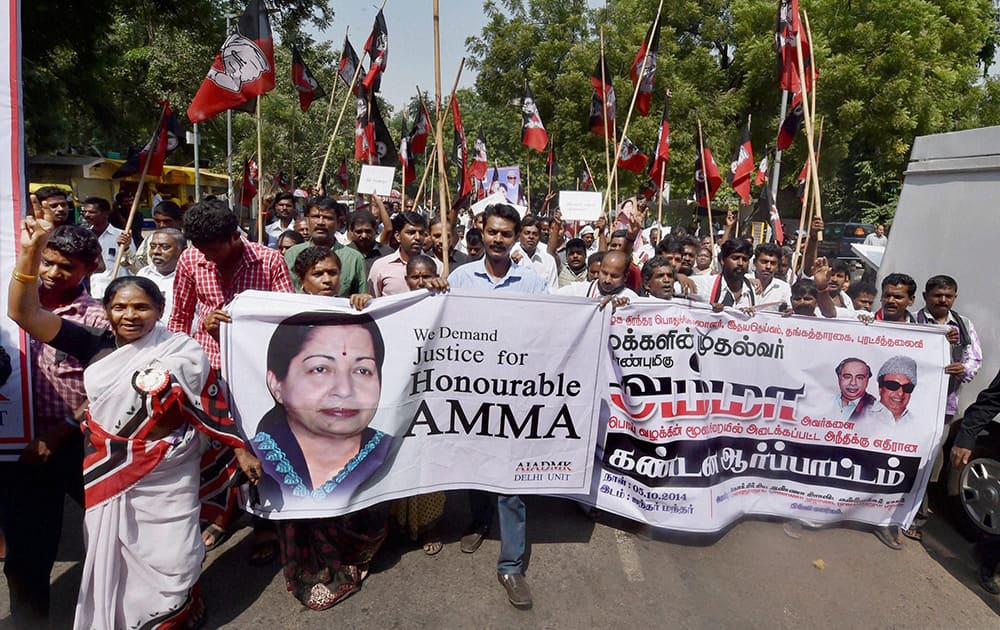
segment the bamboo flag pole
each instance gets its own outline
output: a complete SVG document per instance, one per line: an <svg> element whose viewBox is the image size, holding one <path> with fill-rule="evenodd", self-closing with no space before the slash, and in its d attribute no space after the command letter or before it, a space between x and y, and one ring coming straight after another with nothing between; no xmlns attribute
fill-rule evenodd
<svg viewBox="0 0 1000 630"><path fill-rule="evenodd" d="M583 161L592 185L595 185L595 181L590 167L585 156L583 156Z"/></svg>
<svg viewBox="0 0 1000 630"><path fill-rule="evenodd" d="M662 226L663 193L664 182L666 173L665 164L660 170L660 177L658 193L658 212L657 225Z"/></svg>
<svg viewBox="0 0 1000 630"><path fill-rule="evenodd" d="M817 130L816 149L817 156L821 153L823 137L823 125L824 119L821 118ZM812 203L808 204L809 210L809 215L807 219L807 225L811 225L815 214L815 209L816 197L815 194L812 198Z"/></svg>
<svg viewBox="0 0 1000 630"><path fill-rule="evenodd" d="M616 136L615 143L615 149L612 178L615 183L615 201L617 206L618 200L618 161L621 151L621 146L624 142L630 123L641 87L649 55L647 54L643 58L638 77L636 88L633 93L628 112L621 136L621 143ZM660 18L663 4L663 0L660 0L655 19L653 24L658 26Z"/></svg>
<svg viewBox="0 0 1000 630"><path fill-rule="evenodd" d="M160 129L164 126L167 106L165 102L160 117L152 138L147 156L132 203L126 223L126 231L130 230L136 214L150 165L159 143ZM112 279L116 278L120 269L122 257L128 248L119 246L115 261L113 268Z"/></svg>
<svg viewBox="0 0 1000 630"><path fill-rule="evenodd" d="M444 117L441 83L440 24L439 0L433 0L434 67L436 92L437 121L435 138L438 168L440 205L440 213L442 224L442 242L443 274L446 278L449 274L449 258L450 247L448 241L448 234L450 230L450 223L447 219L449 210L446 206L446 184L444 148L442 141ZM460 63L459 76L464 62L464 57Z"/></svg>
<svg viewBox="0 0 1000 630"><path fill-rule="evenodd" d="M809 168L813 173L812 184L812 190L814 197L815 214L818 218L822 218L822 213L818 175L818 165L815 152L813 120L814 113L808 103L808 96L806 89L804 62L801 48L802 42L801 31L796 36L797 42L796 51L800 81L800 91L802 99L808 146ZM822 235L820 232L817 236L817 241L822 242ZM808 25L808 19L806 15L805 20ZM815 93L816 86L812 85Z"/></svg>
<svg viewBox="0 0 1000 630"><path fill-rule="evenodd" d="M605 197L602 205L602 209L606 209L608 213L608 223L611 224L611 210L609 206L612 183L611 177L610 152L607 133L608 115L606 83L607 79L605 75L605 54L603 25L600 30L600 58L601 70L602 92L601 96L603 112L603 132L605 148L606 168L606 186Z"/></svg>
<svg viewBox="0 0 1000 630"><path fill-rule="evenodd" d="M438 166L436 148L437 146L435 141L432 148L433 148L434 152L431 156L430 165L431 172L427 207L430 214L433 214L433 205L435 202L435 193L438 179L437 172Z"/></svg>
<svg viewBox="0 0 1000 630"><path fill-rule="evenodd" d="M707 172L707 167L704 160L704 146L702 126L699 118L698 121L699 156L702 168L702 177L704 185L707 212L709 228L710 245L713 261L713 265L715 265L715 249L714 226L712 218L711 200Z"/></svg>
<svg viewBox="0 0 1000 630"><path fill-rule="evenodd" d="M291 123L291 142L290 140L291 149L292 163L289 176L290 187L293 192L295 191L295 174L294 161L296 153L295 150L295 141L296 123L297 117L295 108L293 107L291 111L292 118Z"/></svg>
<svg viewBox="0 0 1000 630"><path fill-rule="evenodd" d="M324 122L323 133L322 137L326 137L326 133L328 128L330 118L332 114L333 105L336 92L337 91L338 77L334 76L333 83ZM348 40L349 30L349 26L348 24L345 34L345 44Z"/></svg>
<svg viewBox="0 0 1000 630"><path fill-rule="evenodd" d="M528 213L531 213L531 203L530 190L531 186L530 169L530 151L526 146L525 150L526 166L526 193L525 198L528 209Z"/></svg>
<svg viewBox="0 0 1000 630"><path fill-rule="evenodd" d="M425 160L425 167L417 190L413 198L413 205L415 209L421 201L424 187L428 177L428 173L432 172L433 165L432 161ZM434 148L432 145L432 155L434 152Z"/></svg>
<svg viewBox="0 0 1000 630"><path fill-rule="evenodd" d="M257 139L257 155L258 177L257 198L258 209L257 210L257 242L263 244L264 224L263 192L265 179L264 174L264 163L262 151L262 128L261 103L263 95L257 96L256 109Z"/></svg>
<svg viewBox="0 0 1000 630"><path fill-rule="evenodd" d="M331 133L327 148L319 176L317 180L317 186L320 185L325 174L328 161L348 103L351 102L355 86L359 77L362 68L362 64L359 58L359 61L337 120L333 132Z"/></svg>

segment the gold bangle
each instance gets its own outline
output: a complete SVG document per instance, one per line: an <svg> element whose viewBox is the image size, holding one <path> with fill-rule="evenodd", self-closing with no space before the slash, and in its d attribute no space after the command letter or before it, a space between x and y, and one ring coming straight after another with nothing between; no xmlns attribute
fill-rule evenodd
<svg viewBox="0 0 1000 630"><path fill-rule="evenodd" d="M23 274L15 270L12 275L13 279L16 281L27 284L33 283L38 281L38 275Z"/></svg>

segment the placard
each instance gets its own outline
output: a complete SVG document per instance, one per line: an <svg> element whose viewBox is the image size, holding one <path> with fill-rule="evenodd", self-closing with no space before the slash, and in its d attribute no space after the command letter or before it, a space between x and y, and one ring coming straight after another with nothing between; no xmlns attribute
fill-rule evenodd
<svg viewBox="0 0 1000 630"><path fill-rule="evenodd" d="M602 208L602 193L592 191L559 191L559 207L563 221L595 221L601 216Z"/></svg>
<svg viewBox="0 0 1000 630"><path fill-rule="evenodd" d="M368 165L362 165L357 191L360 194L375 194L388 197L391 193L395 174L395 169L391 167Z"/></svg>

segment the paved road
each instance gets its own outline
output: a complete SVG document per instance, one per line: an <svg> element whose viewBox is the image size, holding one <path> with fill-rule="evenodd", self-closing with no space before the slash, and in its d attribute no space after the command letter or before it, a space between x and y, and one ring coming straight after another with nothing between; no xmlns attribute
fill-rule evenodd
<svg viewBox="0 0 1000 630"><path fill-rule="evenodd" d="M511 608L494 576L498 541L491 537L475 555L460 554L457 541L468 511L462 492L450 494L443 552L434 558L403 542L393 542L382 549L362 590L333 609L318 613L304 608L285 590L278 565L262 569L249 566L249 529L244 529L208 557L202 583L209 605L208 628L262 628L283 629L343 627L406 628L625 628L632 627L711 628L1000 628L1000 600L977 587L968 543L940 518L930 521L923 546L909 540L901 552L886 548L867 532L845 528L805 531L798 540L787 536L779 522L747 521L733 527L722 537L709 539L652 537L630 522L606 515L593 522L567 500L528 498L529 530L532 552L528 574L536 605L528 611ZM69 527L54 579L55 627L69 627L80 573L81 537L78 528ZM0 586L0 617L7 614L7 591ZM79 509L73 509L67 518L79 518Z"/></svg>

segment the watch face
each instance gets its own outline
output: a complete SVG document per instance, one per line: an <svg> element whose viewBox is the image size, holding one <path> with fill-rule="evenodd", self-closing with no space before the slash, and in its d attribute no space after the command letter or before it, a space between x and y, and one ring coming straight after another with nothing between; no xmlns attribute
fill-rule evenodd
<svg viewBox="0 0 1000 630"><path fill-rule="evenodd" d="M136 372L133 378L133 384L136 390L151 394L157 394L163 391L169 384L169 373L165 370L156 366L151 366Z"/></svg>

